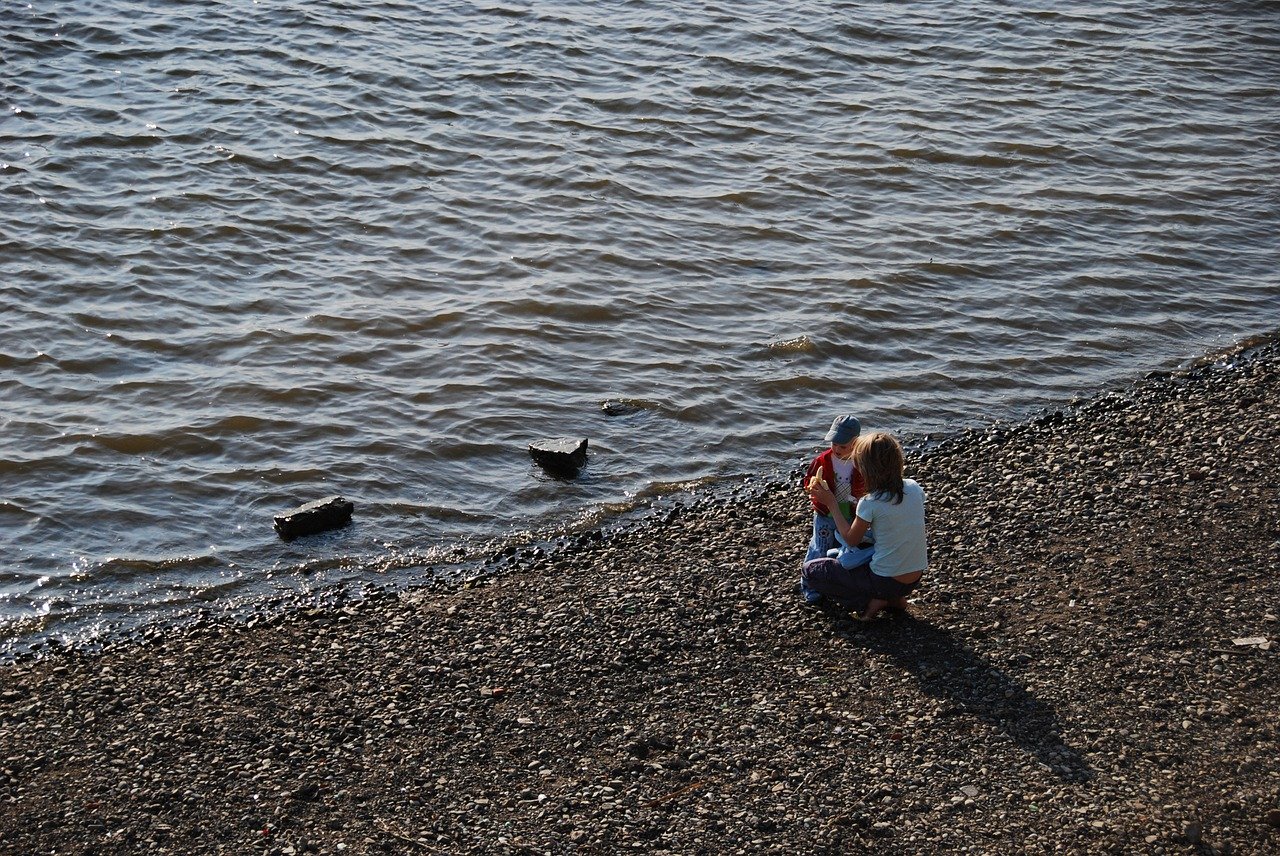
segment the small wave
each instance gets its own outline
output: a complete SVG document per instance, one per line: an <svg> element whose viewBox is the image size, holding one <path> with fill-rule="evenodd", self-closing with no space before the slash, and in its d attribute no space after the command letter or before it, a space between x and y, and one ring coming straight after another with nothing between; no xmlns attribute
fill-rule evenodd
<svg viewBox="0 0 1280 856"><path fill-rule="evenodd" d="M137 557L115 556L105 558L83 571L82 576L95 582L122 581L134 580L140 576L144 578L176 571L198 571L225 567L224 562L212 555L183 555L167 557Z"/></svg>
<svg viewBox="0 0 1280 856"><path fill-rule="evenodd" d="M32 364L39 361L41 354L34 354L27 356L20 356L12 354L0 353L0 369L12 369Z"/></svg>
<svg viewBox="0 0 1280 856"><path fill-rule="evenodd" d="M531 12L530 9L523 7L517 7L496 4L478 7L477 11L482 14L514 19L522 19L530 16Z"/></svg>
<svg viewBox="0 0 1280 856"><path fill-rule="evenodd" d="M508 302L504 305L494 307L500 314L520 318L546 318L566 322L573 322L585 324L615 324L621 321L622 317L614 305L595 302L567 301L552 301L526 299Z"/></svg>
<svg viewBox="0 0 1280 856"><path fill-rule="evenodd" d="M670 105L642 98L628 97L612 97L589 96L583 98L583 102L607 113L622 115L639 115L649 117L671 113Z"/></svg>
<svg viewBox="0 0 1280 856"><path fill-rule="evenodd" d="M20 505L8 500L0 500L0 515L19 515L28 517L38 519L38 514L25 508ZM20 466L14 462L8 461L0 461L0 472L4 472L10 469Z"/></svg>
<svg viewBox="0 0 1280 856"><path fill-rule="evenodd" d="M237 414L221 418L205 427L202 431L216 435L239 435L255 433L263 430L283 426L280 421L247 414Z"/></svg>
<svg viewBox="0 0 1280 856"><path fill-rule="evenodd" d="M753 96L751 92L745 88L737 85L725 83L711 85L707 84L695 85L690 88L690 93L696 97L714 99L720 101L743 99Z"/></svg>
<svg viewBox="0 0 1280 856"><path fill-rule="evenodd" d="M1193 271L1204 271L1209 267L1204 260L1158 253L1139 251L1134 254L1135 258L1156 265Z"/></svg>
<svg viewBox="0 0 1280 856"><path fill-rule="evenodd" d="M739 209L765 211L777 209L778 194L771 190L755 189L737 189L728 191L718 190L700 194L696 193L688 193L686 197L700 203L721 203L725 205L734 206ZM762 230L780 229L776 226L757 227Z"/></svg>
<svg viewBox="0 0 1280 856"><path fill-rule="evenodd" d="M6 170L11 169L16 171L27 172L33 168L42 165L49 160L51 153L49 147L33 141L28 140L21 146L19 150L13 153L3 165Z"/></svg>
<svg viewBox="0 0 1280 856"><path fill-rule="evenodd" d="M989 277L989 271L977 265L954 262L937 261L930 259L919 266L920 270L928 273L957 278L964 277Z"/></svg>
<svg viewBox="0 0 1280 856"><path fill-rule="evenodd" d="M27 637L34 637L46 630L57 618L47 609L40 609L39 613L34 615L6 616L0 615L0 638L9 637L5 641Z"/></svg>
<svg viewBox="0 0 1280 856"><path fill-rule="evenodd" d="M432 522L443 521L463 523L477 523L485 521L488 516L455 507L437 504L412 502L407 500L398 500L379 504L379 510L393 512L398 516L427 520Z"/></svg>
<svg viewBox="0 0 1280 856"><path fill-rule="evenodd" d="M811 391L819 393L829 393L833 387L833 378L826 376L806 375L794 375L757 381L753 389L766 400L781 395L794 394L798 391Z"/></svg>
<svg viewBox="0 0 1280 856"><path fill-rule="evenodd" d="M992 154L966 154L946 151L934 148L900 148L889 149L888 154L895 159L913 161L921 161L932 164L968 166L995 169L1006 169L1028 165L1027 160Z"/></svg>
<svg viewBox="0 0 1280 856"><path fill-rule="evenodd" d="M805 82L815 80L821 74L816 70L811 71L795 66L787 66L730 56L723 54L711 54L705 57L704 62L711 67L724 69L731 76L748 80L755 80L759 78L772 78L782 81Z"/></svg>
<svg viewBox="0 0 1280 856"><path fill-rule="evenodd" d="M1054 143L1011 142L995 143L994 148L1004 152L1025 157L1036 157L1056 162L1080 154L1070 147Z"/></svg>
<svg viewBox="0 0 1280 856"><path fill-rule="evenodd" d="M93 45L118 45L122 39L119 30L109 29L91 23L72 21L68 21L59 27L64 39L73 39L72 43L79 49L87 48Z"/></svg>
<svg viewBox="0 0 1280 856"><path fill-rule="evenodd" d="M1240 356L1275 343L1280 343L1280 332L1274 331L1250 336L1228 346L1210 350L1200 357L1189 361L1187 368L1198 368L1216 363L1229 361Z"/></svg>
<svg viewBox="0 0 1280 856"><path fill-rule="evenodd" d="M631 505L637 505L639 500L678 494L690 493L705 487L717 484L724 480L724 476L706 476L678 481L655 481L637 492L636 497L637 502Z"/></svg>
<svg viewBox="0 0 1280 856"><path fill-rule="evenodd" d="M77 147L89 149L144 149L164 142L163 137L154 133L142 134L108 134L104 133L68 139L67 146L73 148Z"/></svg>
<svg viewBox="0 0 1280 856"><path fill-rule="evenodd" d="M90 435L89 439L96 445L114 452L127 455L169 454L186 455L217 455L223 453L223 446L218 442L210 438L186 431L177 431L146 434L129 434L123 433Z"/></svg>
<svg viewBox="0 0 1280 856"><path fill-rule="evenodd" d="M486 69L460 74L459 79L480 84L493 83L504 85L535 84L541 80L540 76L531 71L520 69L508 69L492 70Z"/></svg>

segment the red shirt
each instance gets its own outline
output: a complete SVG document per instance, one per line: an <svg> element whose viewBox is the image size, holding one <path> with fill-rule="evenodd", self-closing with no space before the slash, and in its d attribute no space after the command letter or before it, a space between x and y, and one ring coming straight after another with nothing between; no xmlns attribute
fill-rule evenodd
<svg viewBox="0 0 1280 856"><path fill-rule="evenodd" d="M833 450L828 448L812 461L802 481L802 488L807 487L809 480L820 471L823 478L834 493L836 485L834 466L832 462ZM851 496L855 506L858 499L864 495L866 491L864 478L855 466L852 472L851 481ZM829 515L829 510L810 496L811 505L818 514Z"/></svg>

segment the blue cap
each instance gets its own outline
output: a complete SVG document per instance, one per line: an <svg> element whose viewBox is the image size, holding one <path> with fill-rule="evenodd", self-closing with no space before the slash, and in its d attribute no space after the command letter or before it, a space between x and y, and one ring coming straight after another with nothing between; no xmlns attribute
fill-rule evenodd
<svg viewBox="0 0 1280 856"><path fill-rule="evenodd" d="M834 444L844 444L859 436L861 428L860 422L855 416L847 414L835 418L829 431L824 439L828 442Z"/></svg>

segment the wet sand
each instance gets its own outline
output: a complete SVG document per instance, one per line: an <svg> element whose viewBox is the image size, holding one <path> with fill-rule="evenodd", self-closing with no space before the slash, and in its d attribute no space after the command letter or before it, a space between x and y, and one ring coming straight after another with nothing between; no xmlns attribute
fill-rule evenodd
<svg viewBox="0 0 1280 856"><path fill-rule="evenodd" d="M1280 668L1280 348L1273 339L1207 367L1148 379L1025 423L960 434L908 462L928 493L932 567L909 612L860 625L836 610L802 606L794 588L809 521L797 478L694 500L646 524L582 539L551 555L519 556L482 582L264 617L247 626L217 621L148 635L98 654L64 651L0 666L0 853L843 853L874 849L895 853L1267 853L1280 851Z"/></svg>

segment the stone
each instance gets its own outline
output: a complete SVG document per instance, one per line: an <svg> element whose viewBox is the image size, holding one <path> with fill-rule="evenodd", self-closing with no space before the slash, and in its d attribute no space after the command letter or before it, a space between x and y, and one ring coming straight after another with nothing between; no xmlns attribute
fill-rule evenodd
<svg viewBox="0 0 1280 856"><path fill-rule="evenodd" d="M626 400L612 399L601 402L600 407L601 411L607 416L613 417L626 415L638 412L641 408L633 402Z"/></svg>
<svg viewBox="0 0 1280 856"><path fill-rule="evenodd" d="M283 539L288 540L346 526L351 520L355 504L336 495L310 502L291 510L277 514L274 518L274 527Z"/></svg>
<svg viewBox="0 0 1280 856"><path fill-rule="evenodd" d="M314 783L309 783L296 788L291 795L295 800L304 801L314 801L318 799L320 795L320 787Z"/></svg>
<svg viewBox="0 0 1280 856"><path fill-rule="evenodd" d="M566 477L574 477L585 464L587 459L588 438L560 438L541 440L529 444L529 452L534 461L551 474Z"/></svg>

